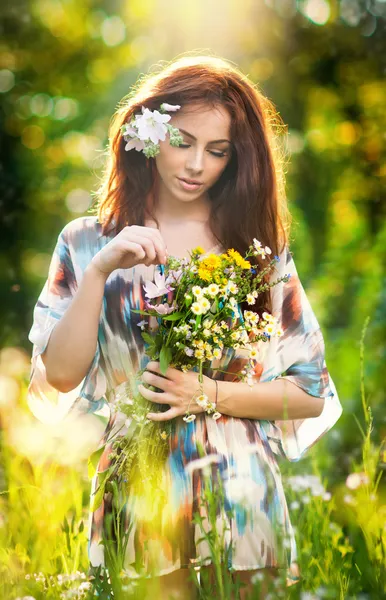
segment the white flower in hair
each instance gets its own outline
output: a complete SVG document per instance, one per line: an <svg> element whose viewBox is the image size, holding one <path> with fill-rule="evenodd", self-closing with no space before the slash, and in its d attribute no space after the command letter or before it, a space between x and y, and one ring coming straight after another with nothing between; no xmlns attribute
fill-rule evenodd
<svg viewBox="0 0 386 600"><path fill-rule="evenodd" d="M158 110L151 111L147 108L142 107L143 114L135 116L136 123L135 123L138 130L138 137L142 140L146 140L150 139L154 144L158 144L159 140L164 141L166 137L167 129L165 125L171 118L171 116L167 114L161 114Z"/></svg>
<svg viewBox="0 0 386 600"><path fill-rule="evenodd" d="M138 151L143 151L147 158L156 156L160 152L159 141L164 141L168 132L170 139L170 144L174 146L180 145L183 141L178 129L168 123L172 116L163 113L167 110L175 111L182 107L179 105L171 105L163 102L160 107L160 111L156 110L152 111L142 105L142 114L136 116L131 120L130 124L126 123L121 126L121 131L126 143L125 150L129 150L134 149Z"/></svg>

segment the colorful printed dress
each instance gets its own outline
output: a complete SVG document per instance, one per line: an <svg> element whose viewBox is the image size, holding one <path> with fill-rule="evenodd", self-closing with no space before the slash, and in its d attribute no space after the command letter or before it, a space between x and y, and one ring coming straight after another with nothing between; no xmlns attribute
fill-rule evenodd
<svg viewBox="0 0 386 600"><path fill-rule="evenodd" d="M176 419L175 433L170 441L170 453L165 467L171 488L167 533L161 536L149 530L130 509L135 499L128 496L125 515L125 526L130 533L125 555L125 570L135 578L140 570L151 568L153 574L165 574L192 564L210 564L210 549L192 515L199 509L205 472L209 463L212 475L219 474L225 490L223 508L217 511L218 527L226 532L228 570L243 570L273 567L286 568L289 577L296 572L296 544L277 460L281 457L293 461L299 460L312 445L336 423L342 410L334 384L326 367L324 343L321 330L299 279L291 253L286 246L272 276L273 280L290 272L290 279L271 288L273 313L279 320L284 333L266 343L258 342L259 360L255 373L257 381L265 382L284 377L306 391L311 397L325 398L324 410L319 417L294 420L273 421L223 416L216 421L202 412L193 422L186 423L180 418ZM48 278L36 303L29 339L33 344L28 402L31 409L40 420L53 416L58 420L69 414L81 414L100 426L104 436L101 442L120 428L127 417L110 409L120 390L148 360L138 322L144 318L130 309L144 308L145 299L142 284L153 277L156 266L139 265L129 269L117 269L107 278L100 318L96 351L87 375L77 388L62 394L48 384L41 356L47 345L51 332L67 309L81 282L84 271L93 257L111 238L104 235L96 216L79 217L67 224L59 235L50 266ZM89 515L89 559L92 566L104 565L103 528L111 504L107 492L100 507ZM226 348L223 356L213 361L204 375L232 381L247 361L245 351ZM286 537L285 553L280 552L276 535L278 530ZM108 446L100 459L100 471L110 463ZM197 443L204 448L206 458L199 457ZM95 490L96 481L94 477L91 493ZM225 250L217 246L212 252Z"/></svg>

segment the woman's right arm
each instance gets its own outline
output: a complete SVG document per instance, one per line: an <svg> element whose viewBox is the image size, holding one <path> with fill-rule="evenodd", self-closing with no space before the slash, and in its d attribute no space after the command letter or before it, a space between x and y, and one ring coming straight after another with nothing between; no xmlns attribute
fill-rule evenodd
<svg viewBox="0 0 386 600"><path fill-rule="evenodd" d="M147 265L166 263L166 248L158 229L139 226L127 226L123 230L96 254L85 270L82 280L76 293L65 313L54 327L45 350L41 357L46 369L46 377L49 384L60 391L66 393L77 387L86 375L95 354L102 303L106 281L112 271L118 268L129 268L140 263Z"/></svg>

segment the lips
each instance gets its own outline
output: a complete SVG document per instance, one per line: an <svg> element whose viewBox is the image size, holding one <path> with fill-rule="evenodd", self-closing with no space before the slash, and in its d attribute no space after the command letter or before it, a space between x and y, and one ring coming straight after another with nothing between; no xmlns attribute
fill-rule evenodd
<svg viewBox="0 0 386 600"><path fill-rule="evenodd" d="M202 182L195 180L188 179L184 178L178 178L183 181L184 181L189 184L193 184L200 185L202 184Z"/></svg>

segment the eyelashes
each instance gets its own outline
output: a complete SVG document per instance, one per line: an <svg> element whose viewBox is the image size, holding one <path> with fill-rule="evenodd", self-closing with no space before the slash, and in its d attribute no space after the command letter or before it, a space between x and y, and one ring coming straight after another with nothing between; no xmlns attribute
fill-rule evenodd
<svg viewBox="0 0 386 600"><path fill-rule="evenodd" d="M225 152L217 152L209 151L212 155L218 158L222 158L226 156L228 154ZM177 147L184 149L185 149L191 146L188 144L181 144Z"/></svg>

